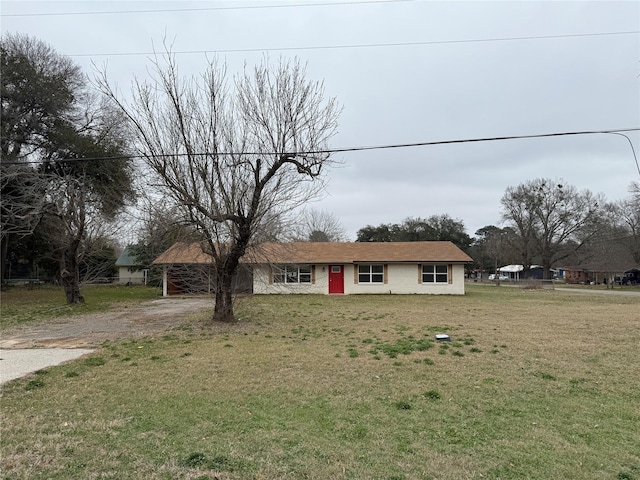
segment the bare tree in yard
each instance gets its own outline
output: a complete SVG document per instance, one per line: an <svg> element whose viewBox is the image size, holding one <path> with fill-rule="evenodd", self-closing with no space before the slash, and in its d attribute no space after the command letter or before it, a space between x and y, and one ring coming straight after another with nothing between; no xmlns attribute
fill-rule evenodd
<svg viewBox="0 0 640 480"><path fill-rule="evenodd" d="M613 205L613 210L616 216L618 225L622 231L618 240L631 255L635 264L640 265L640 184L632 183L630 190L631 195L627 198L620 201Z"/></svg>
<svg viewBox="0 0 640 480"><path fill-rule="evenodd" d="M497 271L499 267L508 263L515 263L514 250L511 246L516 238L515 232L510 228L500 228L492 225L488 225L480 229L475 232L476 239L473 248L473 258L482 262L480 266L483 271L485 267L484 262L485 256L490 263L486 266L492 266L494 273L498 273Z"/></svg>
<svg viewBox="0 0 640 480"><path fill-rule="evenodd" d="M213 321L234 321L232 280L242 256L264 229L294 208L303 204L318 192L323 173L330 160L325 150L329 139L336 131L339 110L334 99L325 99L322 83L307 81L305 69L296 61L281 60L277 66L270 66L266 61L228 83L224 66L212 61L201 77L181 79L174 57L168 54L165 63L154 62L154 78L149 82L135 81L132 102L118 101L130 121L140 153L157 178L166 201L180 210L181 214L204 236L203 248L212 258L211 268L215 279L215 305ZM117 99L104 74L100 80L103 91Z"/></svg>
<svg viewBox="0 0 640 480"><path fill-rule="evenodd" d="M502 217L508 224L515 233L510 239L511 245L515 250L519 252L520 262L523 265L525 273L533 263L533 257L535 253L535 234L536 224L535 215L531 208L532 202L532 196L527 187L523 185L516 187L509 187L501 200L503 212Z"/></svg>
<svg viewBox="0 0 640 480"><path fill-rule="evenodd" d="M139 267L133 269L148 269L148 284L156 286L162 286L162 267L151 264L155 259L177 242L184 242L188 243L201 241L203 237L189 224L185 220L175 207L167 206L162 198L154 195L143 195L138 204L138 234L136 243L129 246L130 254L137 259Z"/></svg>
<svg viewBox="0 0 640 480"><path fill-rule="evenodd" d="M600 196L596 196L587 190L580 192L574 187L566 185L563 181L553 181L549 179L536 179L507 189L501 201L503 210L503 218L516 232L523 263L526 269L530 266L534 257L538 258L543 268L545 280L554 263L567 257L572 253L583 248L590 238L596 235L604 201Z"/></svg>
<svg viewBox="0 0 640 480"><path fill-rule="evenodd" d="M0 273L0 285L4 285L6 263L10 244L21 238L31 235L39 222L43 205L43 194L45 186L35 169L29 165L7 165L3 162L0 167L1 207L1 215L0 240L1 250Z"/></svg>
<svg viewBox="0 0 640 480"><path fill-rule="evenodd" d="M111 283L118 272L115 261L119 257L117 253L119 245L117 237L114 233L119 230L120 225L108 222L106 230L101 225L97 228L91 230L84 243L85 247L85 251L80 259L80 279L81 283Z"/></svg>
<svg viewBox="0 0 640 480"><path fill-rule="evenodd" d="M46 193L47 203L42 221L48 239L52 240L52 246L59 263L59 270L60 280L65 292L67 303L72 304L83 303L84 299L80 291L80 264L82 252L82 243L86 236L87 218L93 212L89 212L93 207L86 197L88 193L84 179L68 175L51 175Z"/></svg>
<svg viewBox="0 0 640 480"><path fill-rule="evenodd" d="M629 191L632 197L633 201L634 201L640 204L640 182L632 182L629 187Z"/></svg>
<svg viewBox="0 0 640 480"><path fill-rule="evenodd" d="M296 225L294 229L294 239L298 241L321 242L339 242L346 241L346 234L344 229L337 218L332 213L311 209L304 209L298 217L294 220Z"/></svg>

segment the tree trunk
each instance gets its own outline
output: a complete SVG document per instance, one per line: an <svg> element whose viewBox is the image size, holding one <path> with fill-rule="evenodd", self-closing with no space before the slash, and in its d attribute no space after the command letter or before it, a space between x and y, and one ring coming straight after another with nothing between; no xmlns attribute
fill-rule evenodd
<svg viewBox="0 0 640 480"><path fill-rule="evenodd" d="M214 313L212 319L213 322L224 322L229 323L235 321L233 306L233 285L232 281L234 272L224 267L218 272L215 284L215 304Z"/></svg>
<svg viewBox="0 0 640 480"><path fill-rule="evenodd" d="M215 290L215 304L214 313L212 319L213 322L224 322L229 323L235 321L233 306L233 280L238 268L240 259L244 253L249 240L249 235L242 235L235 241L237 242L226 255L219 257L216 267Z"/></svg>
<svg viewBox="0 0 640 480"><path fill-rule="evenodd" d="M549 258L543 258L542 261L543 273L543 277L542 275L543 280L548 280L550 279L551 261Z"/></svg>
<svg viewBox="0 0 640 480"><path fill-rule="evenodd" d="M6 235L1 238L0 269L0 289L5 289L5 278L7 257L8 253L9 237L10 236Z"/></svg>
<svg viewBox="0 0 640 480"><path fill-rule="evenodd" d="M84 298L81 294L79 284L79 266L77 260L77 246L73 247L73 246L63 251L60 263L61 278L61 282L64 288L66 297L67 304L79 304L84 303Z"/></svg>

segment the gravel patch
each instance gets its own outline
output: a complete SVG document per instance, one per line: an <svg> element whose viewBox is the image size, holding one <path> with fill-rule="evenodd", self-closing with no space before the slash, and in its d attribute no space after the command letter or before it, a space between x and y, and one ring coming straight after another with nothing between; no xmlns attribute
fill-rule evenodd
<svg viewBox="0 0 640 480"><path fill-rule="evenodd" d="M41 324L22 326L2 333L0 341L0 349L41 348L98 348L104 341L125 338L137 338L151 335L171 329L183 324L188 315L208 308L213 310L213 302L210 298L198 297L185 298L177 297L169 297L120 308L103 313L68 317Z"/></svg>
<svg viewBox="0 0 640 480"><path fill-rule="evenodd" d="M189 314L208 308L212 309L212 300L207 298L185 298L173 297L146 302L104 313L70 317L42 324L24 326L3 332L0 341L0 384L4 383L42 369L70 361L92 352L105 341L126 338L138 338L161 333L181 325Z"/></svg>

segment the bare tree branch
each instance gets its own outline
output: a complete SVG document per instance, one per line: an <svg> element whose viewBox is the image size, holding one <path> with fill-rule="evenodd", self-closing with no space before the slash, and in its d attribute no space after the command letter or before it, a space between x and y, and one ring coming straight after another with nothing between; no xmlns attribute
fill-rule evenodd
<svg viewBox="0 0 640 480"><path fill-rule="evenodd" d="M232 279L248 246L266 235L261 234L293 209L305 203L320 191L325 167L331 163L328 155L308 155L302 153L325 149L328 141L336 131L339 109L334 99L325 98L322 83L307 81L305 71L298 61L280 61L274 68L266 60L252 70L247 69L230 85L226 78L226 67L213 60L201 77L181 78L175 59L168 50L165 55L156 57L152 65L153 78L148 82L134 81L131 102L119 99L103 71L97 81L100 89L116 103L129 120L139 153L160 184L163 197L204 237L204 249L212 258L211 269L215 276L216 301L214 320L233 321Z"/></svg>

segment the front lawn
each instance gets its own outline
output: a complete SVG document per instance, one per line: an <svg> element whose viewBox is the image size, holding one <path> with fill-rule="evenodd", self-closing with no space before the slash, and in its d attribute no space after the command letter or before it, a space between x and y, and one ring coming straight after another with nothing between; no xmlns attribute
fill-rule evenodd
<svg viewBox="0 0 640 480"><path fill-rule="evenodd" d="M287 479L640 479L640 363L637 358L640 341L640 298L541 290L470 286L465 297L407 296L257 296L241 299L237 307L238 324L193 330L181 325L159 337L107 343L95 355L6 384L2 392L1 466L4 478ZM436 343L435 333L449 333L452 342Z"/></svg>

